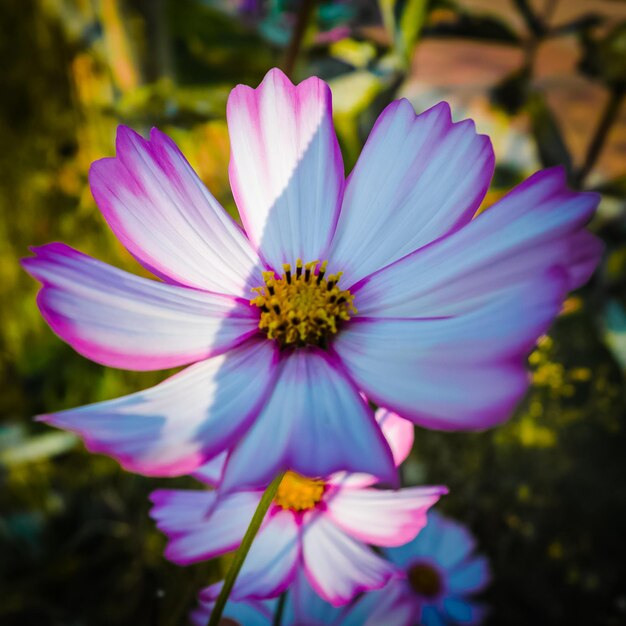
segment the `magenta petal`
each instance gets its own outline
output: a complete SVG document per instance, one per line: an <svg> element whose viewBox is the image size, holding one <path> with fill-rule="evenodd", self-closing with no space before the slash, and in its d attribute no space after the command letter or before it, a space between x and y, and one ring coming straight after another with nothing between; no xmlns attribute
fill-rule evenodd
<svg viewBox="0 0 626 626"><path fill-rule="evenodd" d="M248 235L266 261L275 269L282 271L282 263L294 263L298 257L306 262L324 258L338 217L344 181L342 157L332 123L331 93L327 84L315 77L310 78L295 87L279 69L269 71L257 90L239 84L231 93L226 107L231 147L230 177L233 193Z"/></svg>
<svg viewBox="0 0 626 626"><path fill-rule="evenodd" d="M351 538L341 530L325 515L316 512L314 519L304 525L302 531L304 571L310 583L317 593L328 602L335 606L346 604L361 592L383 587L397 572L394 566L381 558L363 544Z"/></svg>
<svg viewBox="0 0 626 626"><path fill-rule="evenodd" d="M141 474L169 476L180 475L192 472L208 460L234 445L246 431L260 410L274 381L276 352L271 342L250 340L227 354L191 366L152 388L116 399L43 416L41 419L55 426L75 432L83 438L89 450L109 455L116 459L127 469Z"/></svg>
<svg viewBox="0 0 626 626"><path fill-rule="evenodd" d="M489 304L463 315L439 319L383 319L355 320L338 335L334 346L352 377L370 398L425 427L439 429L468 429L485 428L500 422L509 416L527 389L526 357L541 334L545 333L558 312L567 287L565 272L555 270L547 275L503 292Z"/></svg>
<svg viewBox="0 0 626 626"><path fill-rule="evenodd" d="M125 369L152 370L178 366L219 354L233 347L257 331L258 317L249 306L229 297L162 283L135 276L96 260L59 242L32 249L37 256L22 260L25 269L44 285L38 296L38 304L44 317L56 334L87 358L102 364Z"/></svg>
<svg viewBox="0 0 626 626"><path fill-rule="evenodd" d="M248 295L249 289L261 281L258 258L241 230L209 192L171 139L156 129L152 130L148 141L127 127L119 126L116 144L117 157L98 160L91 167L89 178L93 196L112 230L129 251L146 267L159 276L184 285L237 296Z"/></svg>
<svg viewBox="0 0 626 626"><path fill-rule="evenodd" d="M575 289L587 280L598 262L602 249L600 241L584 229L594 211L599 197L596 193L576 193L568 190L562 169L556 168L537 173L463 228L369 277L363 282L356 295L355 303L360 316L407 318L458 315L483 306L502 292L545 273L555 267L567 273L567 290Z"/></svg>
<svg viewBox="0 0 626 626"><path fill-rule="evenodd" d="M240 492L218 497L217 492L189 490L156 490L149 496L154 505L149 514L155 520L159 529L167 535L169 540L165 553L166 558L180 565L184 565L210 559L235 549L239 546L262 495L257 492Z"/></svg>
<svg viewBox="0 0 626 626"><path fill-rule="evenodd" d="M390 449L374 419L371 410L339 366L328 354L318 350L298 350L284 355L274 390L264 409L247 435L233 451L228 460L224 474L223 489L238 489L250 486L266 486L280 470L291 469L307 476L327 476L334 472L343 470L373 474L388 482L396 482L396 473Z"/></svg>
<svg viewBox="0 0 626 626"><path fill-rule="evenodd" d="M348 286L470 221L487 191L494 170L494 156L489 137L476 134L474 123L470 120L452 124L449 106L443 102L417 116L408 100L399 100L392 103L382 112L371 133L347 184L340 217L330 251L330 270L344 272L342 283Z"/></svg>
<svg viewBox="0 0 626 626"><path fill-rule="evenodd" d="M384 546L397 546L402 545L414 539L427 522L426 513L448 490L444 487L414 487L396 491L375 489L339 489L327 499L327 513L337 526L353 537L371 545Z"/></svg>

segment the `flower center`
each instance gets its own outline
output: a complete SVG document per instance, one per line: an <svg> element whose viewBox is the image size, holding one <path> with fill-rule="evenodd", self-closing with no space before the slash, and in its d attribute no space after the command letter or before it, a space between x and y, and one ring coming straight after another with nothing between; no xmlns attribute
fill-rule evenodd
<svg viewBox="0 0 626 626"><path fill-rule="evenodd" d="M295 511L302 511L314 508L321 500L325 489L325 485L324 481L305 477L295 472L287 471L280 484L274 499L274 503L280 506L284 509Z"/></svg>
<svg viewBox="0 0 626 626"><path fill-rule="evenodd" d="M253 288L259 294L249 302L262 310L258 328L264 331L269 339L274 339L282 346L303 346L309 344L326 347L328 337L336 333L341 323L350 319L351 315L357 312L353 304L353 296L349 290L341 290L338 285L342 272L325 277L327 261L322 262L317 272L318 261L311 261L304 266L300 258L296 263L296 271L293 275L289 264L283 264L284 274L277 279L273 271L263 272L264 286Z"/></svg>
<svg viewBox="0 0 626 626"><path fill-rule="evenodd" d="M408 571L407 575L409 583L416 593L427 598L432 598L437 596L442 590L442 583L440 575L436 568L426 563L421 563L412 566Z"/></svg>

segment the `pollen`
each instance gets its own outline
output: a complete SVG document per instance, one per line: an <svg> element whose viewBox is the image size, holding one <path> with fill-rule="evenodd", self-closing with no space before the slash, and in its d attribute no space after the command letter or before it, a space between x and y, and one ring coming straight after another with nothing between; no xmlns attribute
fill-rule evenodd
<svg viewBox="0 0 626 626"><path fill-rule="evenodd" d="M294 274L290 264L283 264L284 273L279 277L272 271L263 272L264 285L253 289L258 295L249 302L261 309L259 328L266 333L267 337L277 341L282 347L289 346L298 347L309 345L326 346L328 338L337 332L342 323L350 319L357 311L353 304L353 296L349 290L342 290L338 285L342 272L326 276L326 262L313 261L305 264L298 258Z"/></svg>
<svg viewBox="0 0 626 626"><path fill-rule="evenodd" d="M302 511L313 509L321 500L325 490L325 484L323 480L308 478L292 471L288 471L283 478L274 497L274 503L287 510L297 511Z"/></svg>

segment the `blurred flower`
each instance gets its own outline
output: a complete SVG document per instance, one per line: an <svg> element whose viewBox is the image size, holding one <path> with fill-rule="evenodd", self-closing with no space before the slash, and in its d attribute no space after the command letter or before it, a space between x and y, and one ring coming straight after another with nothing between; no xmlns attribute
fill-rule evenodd
<svg viewBox="0 0 626 626"><path fill-rule="evenodd" d="M262 599L275 596L287 589L298 572L302 571L315 591L328 602L336 606L347 603L360 591L382 588L397 572L395 568L364 545L397 546L412 540L426 523L426 512L447 490L443 487L414 487L394 491L371 488L377 481L374 476L339 473L322 478L309 478L287 471L230 594L232 600ZM202 472L196 476L218 488L214 491L158 490L151 495L154 506L150 513L169 540L165 555L174 562L184 565L215 557L237 548L263 493L263 489L232 492L224 490L214 462L210 472ZM404 460L412 447L413 425L394 414L379 408L377 419L394 452L397 466ZM214 602L221 588L219 583L204 590L201 595L204 602Z"/></svg>
<svg viewBox="0 0 626 626"><path fill-rule="evenodd" d="M117 157L95 162L90 173L92 192L111 228L135 258L164 281L160 283L123 272L59 243L39 247L23 266L44 285L37 299L43 315L55 332L85 356L108 366L147 370L195 364L153 388L121 398L44 416L43 420L81 435L90 449L112 455L130 470L153 475L182 475L231 449L223 476L224 487L261 487L286 468L307 476L327 476L337 471L366 472L393 483L397 473L388 447L360 390L370 399L425 427L450 430L491 427L507 418L527 389L526 357L538 337L546 332L567 294L587 280L598 260L602 246L584 227L599 200L597 194L568 192L561 168L538 172L473 220L493 176L494 159L489 138L476 134L472 121L452 122L448 104L442 103L417 116L406 99L392 102L381 114L350 177L345 181L342 158L332 124L331 93L325 82L313 77L294 87L279 70L271 70L257 90L239 84L229 96L227 114L231 144L230 181L246 234L234 223L201 182L172 141L154 128L149 142L122 126L117 136Z"/></svg>
<svg viewBox="0 0 626 626"><path fill-rule="evenodd" d="M413 600L407 598L401 581L393 578L384 588L377 592L366 593L348 606L334 607L321 599L310 586L305 576L300 573L295 578L294 582L288 590L281 623L284 626L408 626L414 625L415 611ZM278 607L278 600L229 602L224 609L224 617L241 626L272 626ZM201 598L200 605L192 614L192 623L198 626L206 626L214 603Z"/></svg>
<svg viewBox="0 0 626 626"><path fill-rule="evenodd" d="M422 626L444 626L448 624L480 624L486 612L484 607L473 602L470 597L484 589L490 583L490 571L487 558L474 554L476 542L465 526L431 511L428 515L428 524L416 539L404 546L385 550L385 555L395 564L406 572L406 579L396 583L403 586L404 592L401 597L406 602L410 597L413 601L415 620Z"/></svg>

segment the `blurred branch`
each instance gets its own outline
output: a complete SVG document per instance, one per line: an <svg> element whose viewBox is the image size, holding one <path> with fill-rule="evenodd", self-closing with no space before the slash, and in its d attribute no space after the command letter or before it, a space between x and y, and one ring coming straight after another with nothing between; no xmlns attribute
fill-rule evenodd
<svg viewBox="0 0 626 626"><path fill-rule="evenodd" d="M295 25L292 34L291 39L285 57L283 68L284 71L291 79L296 61L300 51L305 32L316 3L315 0L302 0L298 12Z"/></svg>
<svg viewBox="0 0 626 626"><path fill-rule="evenodd" d="M582 186L586 178L593 168L597 160L600 155L609 133L613 125L617 118L626 90L622 85L614 87L588 148L585 159L582 166L575 175L575 182L578 187Z"/></svg>

